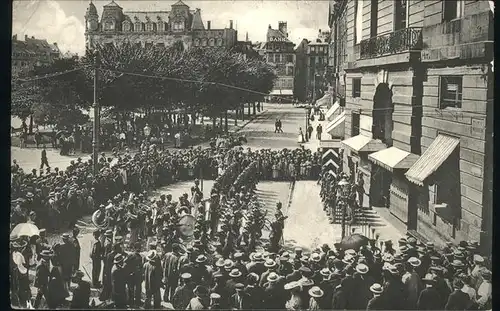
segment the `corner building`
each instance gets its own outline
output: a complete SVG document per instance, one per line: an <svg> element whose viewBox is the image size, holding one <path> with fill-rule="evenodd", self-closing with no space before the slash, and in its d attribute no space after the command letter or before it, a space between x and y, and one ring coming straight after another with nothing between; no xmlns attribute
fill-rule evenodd
<svg viewBox="0 0 500 311"><path fill-rule="evenodd" d="M419 1L348 0L331 2L332 31L345 30L345 47L337 48L337 53L344 51L344 55L335 55L335 60L345 60L339 67L343 69L341 80L345 83L346 99L345 140L341 142L344 149L344 169L357 179L364 178L365 200L370 208L388 208L395 221L404 225L410 234L424 240L431 240L441 244L447 241L479 241L485 253L491 249L492 164L493 102L493 75L491 63L493 55L493 16L487 1Z"/></svg>
<svg viewBox="0 0 500 311"><path fill-rule="evenodd" d="M233 27L233 21L229 21L229 28L211 29L211 21L207 21L206 28L202 20L200 9L192 10L182 0L172 4L169 11L126 11L113 1L103 7L102 15L100 19L95 5L90 3L85 16L86 27L85 35L87 48L91 48L97 44L105 45L110 44L117 45L127 42L145 47L165 47L170 46L177 42L181 42L186 50L192 46L198 46L220 48L231 48L237 43L237 32Z"/></svg>

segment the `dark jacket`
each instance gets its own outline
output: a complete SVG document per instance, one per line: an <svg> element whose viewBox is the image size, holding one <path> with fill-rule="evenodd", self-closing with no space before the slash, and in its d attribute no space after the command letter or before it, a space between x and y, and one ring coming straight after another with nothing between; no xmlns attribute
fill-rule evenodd
<svg viewBox="0 0 500 311"><path fill-rule="evenodd" d="M386 304L383 296L375 296L368 301L367 305L366 310L386 310Z"/></svg>
<svg viewBox="0 0 500 311"><path fill-rule="evenodd" d="M336 310L344 310L348 308L348 296L345 289L341 288L338 288L334 293L332 299L331 305L331 309Z"/></svg>
<svg viewBox="0 0 500 311"><path fill-rule="evenodd" d="M422 290L419 296L419 298L417 302L417 309L420 310L438 310L443 308L442 302L442 298L440 297L439 292L433 287L429 287L431 288L426 288Z"/></svg>
<svg viewBox="0 0 500 311"><path fill-rule="evenodd" d="M48 264L44 264L40 263L36 266L35 275L34 286L40 289L46 289L48 285L50 277L50 273L49 266Z"/></svg>
<svg viewBox="0 0 500 311"><path fill-rule="evenodd" d="M263 304L265 296L265 291L261 287L253 286L247 286L244 290L245 293L248 297L248 304L247 309L264 309L264 304Z"/></svg>
<svg viewBox="0 0 500 311"><path fill-rule="evenodd" d="M89 308L90 295L91 293L90 283L83 280L78 283L77 287L73 290L73 295L70 308L74 309L85 309Z"/></svg>
<svg viewBox="0 0 500 311"><path fill-rule="evenodd" d="M450 294L448 298L448 300L445 306L445 310L467 310L471 303L470 296L460 290L456 290Z"/></svg>
<svg viewBox="0 0 500 311"><path fill-rule="evenodd" d="M249 299L248 295L244 292L240 292L239 295L239 301L238 298L238 294L233 294L230 299L230 308L233 309L243 310L246 309L250 309L249 304Z"/></svg>
<svg viewBox="0 0 500 311"><path fill-rule="evenodd" d="M269 284L264 288L265 292L264 296L265 298L264 305L266 309L283 309L287 298L288 298L284 289L283 286L279 286L279 284L275 283L271 284Z"/></svg>
<svg viewBox="0 0 500 311"><path fill-rule="evenodd" d="M148 261L144 265L143 271L144 271L145 290L147 294L149 293L153 293L159 291L161 287L162 273L161 268L160 266L154 263Z"/></svg>
<svg viewBox="0 0 500 311"><path fill-rule="evenodd" d="M120 306L126 305L127 301L126 284L126 279L125 270L122 268L120 268L115 265L111 271L111 282L112 286L111 297L113 301L116 304Z"/></svg>

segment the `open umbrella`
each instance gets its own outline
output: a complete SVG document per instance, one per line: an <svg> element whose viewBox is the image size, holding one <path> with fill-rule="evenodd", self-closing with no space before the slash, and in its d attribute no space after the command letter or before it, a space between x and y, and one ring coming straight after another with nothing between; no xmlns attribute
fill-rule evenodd
<svg viewBox="0 0 500 311"><path fill-rule="evenodd" d="M33 224L29 223L20 223L14 227L10 234L10 237L17 237L24 236L31 237L37 235L39 235L39 230L37 226Z"/></svg>
<svg viewBox="0 0 500 311"><path fill-rule="evenodd" d="M355 233L355 234L350 235L343 238L339 245L343 250L352 249L356 250L357 252L361 246L365 246L369 244L369 240L366 236L359 234Z"/></svg>

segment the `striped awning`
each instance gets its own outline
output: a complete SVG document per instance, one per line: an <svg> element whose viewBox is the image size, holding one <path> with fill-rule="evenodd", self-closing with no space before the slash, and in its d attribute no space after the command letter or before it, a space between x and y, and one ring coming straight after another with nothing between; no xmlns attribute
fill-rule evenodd
<svg viewBox="0 0 500 311"><path fill-rule="evenodd" d="M390 171L392 171L395 169L408 169L418 160L419 156L415 154L410 153L395 147L389 147L391 148L384 149L377 152L372 153L368 155L369 160L378 165L385 168Z"/></svg>
<svg viewBox="0 0 500 311"><path fill-rule="evenodd" d="M329 108L325 115L325 118L328 120L330 120L330 117L335 114L340 107L340 106L337 100L330 108Z"/></svg>
<svg viewBox="0 0 500 311"><path fill-rule="evenodd" d="M329 123L326 128L326 133L331 134L337 128L341 127L343 128L345 123L346 115L344 110L341 114L336 117L333 121L329 122ZM344 132L342 131L341 131L342 133Z"/></svg>
<svg viewBox="0 0 500 311"><path fill-rule="evenodd" d="M324 96L316 101L315 106L320 107L328 105L332 100L333 96L331 93L327 92Z"/></svg>
<svg viewBox="0 0 500 311"><path fill-rule="evenodd" d="M344 148L350 149L356 152L375 152L387 148L387 146L379 140L376 140L366 136L360 134L360 135L355 136L342 141L341 143Z"/></svg>
<svg viewBox="0 0 500 311"><path fill-rule="evenodd" d="M451 154L459 144L459 138L439 134L429 147L405 174L406 178L411 182L421 186L423 186L424 181L435 172L438 170L438 169Z"/></svg>

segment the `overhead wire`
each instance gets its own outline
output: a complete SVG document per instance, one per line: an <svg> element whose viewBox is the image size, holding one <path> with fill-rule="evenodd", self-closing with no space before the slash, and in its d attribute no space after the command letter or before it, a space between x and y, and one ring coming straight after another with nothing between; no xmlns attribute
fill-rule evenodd
<svg viewBox="0 0 500 311"><path fill-rule="evenodd" d="M28 18L26 22L25 22L23 26L23 31L22 29L21 34L25 32L26 29L28 24L31 20L35 13L36 13L40 6L41 0L38 0L36 6L34 10Z"/></svg>

